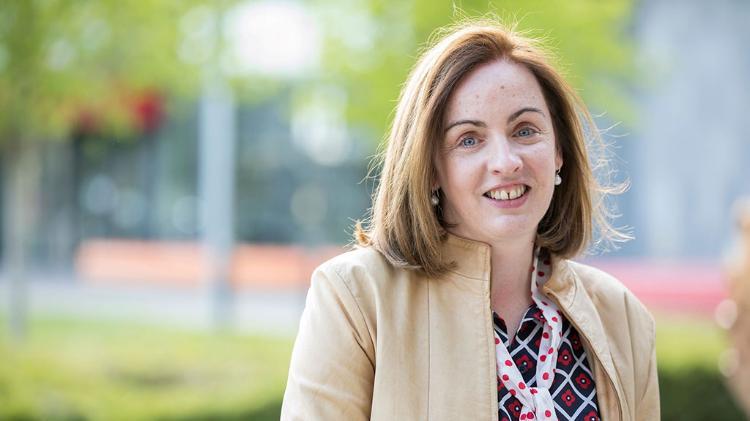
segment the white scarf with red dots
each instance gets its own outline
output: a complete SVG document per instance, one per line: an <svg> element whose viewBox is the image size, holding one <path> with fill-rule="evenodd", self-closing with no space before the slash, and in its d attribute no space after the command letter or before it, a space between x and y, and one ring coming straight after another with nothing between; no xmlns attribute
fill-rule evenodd
<svg viewBox="0 0 750 421"><path fill-rule="evenodd" d="M534 264L531 268L532 275L531 284L531 295L532 299L543 314L542 318L544 322L536 368L536 387L528 387L507 349L495 331L495 336L497 367L497 375L512 396L516 397L522 405L520 420L557 420L553 400L549 391L554 378L558 350L562 341L562 325L561 314L555 304L544 296L538 288L548 280L551 271L550 260L541 255L541 249L537 248L534 253Z"/></svg>

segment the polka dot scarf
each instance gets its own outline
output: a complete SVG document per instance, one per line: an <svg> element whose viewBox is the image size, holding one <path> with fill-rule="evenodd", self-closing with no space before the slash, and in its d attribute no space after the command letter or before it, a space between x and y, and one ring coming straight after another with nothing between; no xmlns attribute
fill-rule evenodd
<svg viewBox="0 0 750 421"><path fill-rule="evenodd" d="M504 344L495 331L495 336L497 367L497 375L512 396L516 397L523 406L521 410L520 420L557 420L554 407L554 402L549 391L553 381L557 359L557 355L562 339L562 324L560 312L554 303L545 297L538 288L549 278L551 270L549 258L542 255L541 249L537 248L534 253L535 263L532 267L531 292L532 299L542 312L543 328L536 368L536 383L534 387L529 387L526 383Z"/></svg>

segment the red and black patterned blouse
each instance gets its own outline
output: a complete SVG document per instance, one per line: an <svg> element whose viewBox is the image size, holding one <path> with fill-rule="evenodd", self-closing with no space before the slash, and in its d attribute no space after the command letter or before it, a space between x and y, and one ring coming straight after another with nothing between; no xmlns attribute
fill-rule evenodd
<svg viewBox="0 0 750 421"><path fill-rule="evenodd" d="M563 318L563 339L559 350L555 376L550 391L555 404L556 415L559 420L577 420L600 421L597 403L596 389L586 353L577 332L567 319ZM506 325L498 315L493 312L494 328L505 345L524 379L530 387L536 384L535 374L537 357L542 333L542 311L533 303L526 312L520 324L513 343L509 343ZM499 421L510 421L521 420L521 402L515 397L509 394L502 381L498 378Z"/></svg>

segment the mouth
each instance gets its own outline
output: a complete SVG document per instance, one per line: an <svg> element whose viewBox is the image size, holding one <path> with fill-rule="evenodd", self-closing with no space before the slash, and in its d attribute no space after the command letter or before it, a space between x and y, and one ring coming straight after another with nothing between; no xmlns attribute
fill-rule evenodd
<svg viewBox="0 0 750 421"><path fill-rule="evenodd" d="M490 199L503 202L512 201L520 198L526 195L531 188L529 186L522 184L491 190L487 192L482 195Z"/></svg>

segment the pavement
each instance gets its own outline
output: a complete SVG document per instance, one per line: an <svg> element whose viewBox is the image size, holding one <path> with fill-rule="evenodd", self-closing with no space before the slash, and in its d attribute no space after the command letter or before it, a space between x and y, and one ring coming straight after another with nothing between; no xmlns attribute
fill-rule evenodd
<svg viewBox="0 0 750 421"><path fill-rule="evenodd" d="M131 322L195 330L209 330L215 326L213 294L209 288L190 289L155 286L107 285L86 283L73 279L45 278L30 277L27 291L29 313L33 317L53 318L57 317L91 319ZM304 305L306 290L294 291L261 291L243 290L236 293L231 301L224 300L223 308L230 322L226 325L232 330L242 333L294 336ZM6 316L10 304L7 278L0 281L0 311Z"/></svg>

